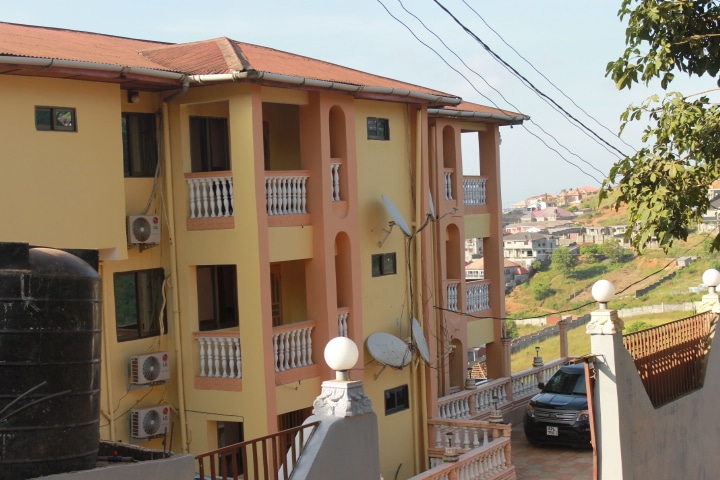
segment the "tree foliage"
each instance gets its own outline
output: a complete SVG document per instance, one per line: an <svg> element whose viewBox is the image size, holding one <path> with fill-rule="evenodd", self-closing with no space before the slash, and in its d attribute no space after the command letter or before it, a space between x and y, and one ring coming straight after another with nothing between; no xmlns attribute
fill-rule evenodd
<svg viewBox="0 0 720 480"><path fill-rule="evenodd" d="M709 207L707 195L709 185L720 176L720 108L712 103L707 91L697 94L668 93L662 98L653 95L641 105L629 107L622 115L621 133L630 122L647 121L642 137L645 146L632 155L622 159L613 166L602 188L601 198L606 198L613 189L619 191L614 203L615 209L627 203L629 216L628 237L639 251L655 236L666 252L677 239L686 240L689 231ZM716 77L720 68L720 0L623 0L619 15L622 20L627 19L626 49L620 58L608 64L607 73L619 89L628 88L637 83L647 84L659 78L661 89L666 90L679 71L695 77ZM712 243L713 250L720 250L720 234ZM712 78L713 90L717 81Z"/></svg>
<svg viewBox="0 0 720 480"><path fill-rule="evenodd" d="M555 249L552 254L552 268L557 270L562 273L567 275L572 273L577 265L578 261L576 256L572 254L569 248L563 246Z"/></svg>

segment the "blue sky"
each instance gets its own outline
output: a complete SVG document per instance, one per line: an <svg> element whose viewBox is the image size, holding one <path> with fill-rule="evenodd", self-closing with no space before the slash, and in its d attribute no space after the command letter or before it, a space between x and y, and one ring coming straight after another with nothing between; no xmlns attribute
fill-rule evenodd
<svg viewBox="0 0 720 480"><path fill-rule="evenodd" d="M267 0L262 2L211 0L198 2L156 0L111 2L77 0L57 1L40 0L3 5L1 21L82 30L128 37L171 42L189 42L224 36L240 41L257 44L304 55L462 96L469 101L522 112L532 117L532 123L525 127L503 127L501 148L503 205L534 195L587 185L599 185L617 156L583 134L499 64L431 0L403 0L403 4L483 78L471 72L395 0ZM624 26L617 17L620 0L519 0L513 1L441 0L459 19L510 65L598 134L627 154L631 148L614 138L619 126L619 115L631 103L640 103L650 92L642 87L619 93L604 75L606 64L620 55L624 48ZM472 85L417 40L383 8L383 4L470 80ZM483 20L559 89L561 93L515 53L486 26ZM625 141L637 147L638 128L622 136ZM576 108L564 94L601 123L602 127ZM566 158L548 148L528 132L534 132ZM557 139L561 145L539 130L538 126ZM589 176L568 162L579 165ZM482 19L466 6L471 5Z"/></svg>

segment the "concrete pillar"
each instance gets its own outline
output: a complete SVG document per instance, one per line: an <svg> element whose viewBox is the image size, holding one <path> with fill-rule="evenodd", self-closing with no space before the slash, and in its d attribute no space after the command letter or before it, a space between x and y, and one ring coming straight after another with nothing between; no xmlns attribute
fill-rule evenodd
<svg viewBox="0 0 720 480"><path fill-rule="evenodd" d="M632 457L631 433L627 422L622 421L623 416L632 415L624 401L626 393L619 391L616 379L616 361L625 348L622 342L623 323L615 310L601 309L591 313L591 321L587 324L586 333L591 334L591 351L596 355L595 368L595 385L592 398L593 402L595 425L596 450L598 454L598 463L599 479L612 480L633 480L631 467Z"/></svg>
<svg viewBox="0 0 720 480"><path fill-rule="evenodd" d="M569 356L568 349L568 340L567 336L568 330L568 322L563 318L558 324L559 331L560 349L560 358L566 358Z"/></svg>

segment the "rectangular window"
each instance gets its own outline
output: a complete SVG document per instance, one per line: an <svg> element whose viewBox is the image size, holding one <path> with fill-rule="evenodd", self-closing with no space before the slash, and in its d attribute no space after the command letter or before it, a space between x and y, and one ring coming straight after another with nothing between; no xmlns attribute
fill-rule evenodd
<svg viewBox="0 0 720 480"><path fill-rule="evenodd" d="M216 330L238 326L237 278L235 265L213 265L211 266L197 266L198 317L200 331Z"/></svg>
<svg viewBox="0 0 720 480"><path fill-rule="evenodd" d="M154 114L122 113L122 130L124 173L125 177L151 177L155 175L158 159L156 129L156 120Z"/></svg>
<svg viewBox="0 0 720 480"><path fill-rule="evenodd" d="M405 385L391 389L385 391L385 415L389 415L404 410L409 409L408 385Z"/></svg>
<svg viewBox="0 0 720 480"><path fill-rule="evenodd" d="M36 129L42 131L68 131L73 132L77 131L76 112L74 108L62 107L55 107L35 106L35 121Z"/></svg>
<svg viewBox="0 0 720 480"><path fill-rule="evenodd" d="M190 139L192 172L229 171L230 169L228 126L228 119L220 117L210 117L190 116Z"/></svg>
<svg viewBox="0 0 720 480"><path fill-rule="evenodd" d="M114 274L114 289L117 335L118 342L159 335L162 321L163 332L167 332L167 323L163 303L162 291L164 279L164 272L162 268L127 272L119 272Z"/></svg>
<svg viewBox="0 0 720 480"><path fill-rule="evenodd" d="M367 136L368 140L389 140L389 120L385 118L367 117Z"/></svg>
<svg viewBox="0 0 720 480"><path fill-rule="evenodd" d="M394 253L378 254L372 255L372 276L375 277L396 274L396 254Z"/></svg>

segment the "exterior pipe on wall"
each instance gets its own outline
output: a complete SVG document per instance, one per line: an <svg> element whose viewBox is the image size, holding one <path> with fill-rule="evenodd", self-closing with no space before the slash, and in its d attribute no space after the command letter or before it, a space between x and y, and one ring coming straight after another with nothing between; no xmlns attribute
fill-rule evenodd
<svg viewBox="0 0 720 480"><path fill-rule="evenodd" d="M119 74L135 74L181 81L185 79L187 75L183 73L138 67L123 66L100 63L46 58L37 58L9 56L0 56L0 63L9 64L37 66L45 68L55 67L116 72Z"/></svg>

